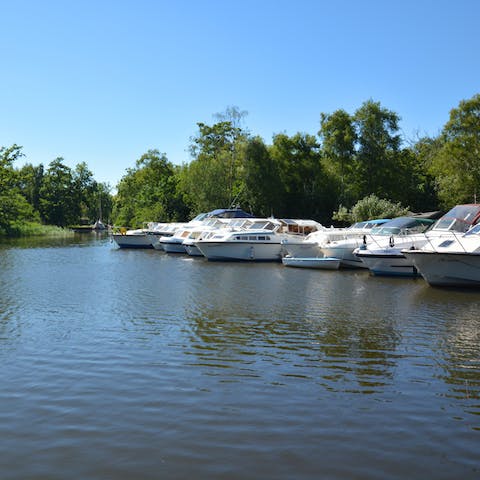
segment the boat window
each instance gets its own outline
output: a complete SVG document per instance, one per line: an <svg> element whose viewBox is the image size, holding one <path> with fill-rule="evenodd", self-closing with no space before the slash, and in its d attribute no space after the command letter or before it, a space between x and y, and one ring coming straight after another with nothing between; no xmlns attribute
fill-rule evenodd
<svg viewBox="0 0 480 480"><path fill-rule="evenodd" d="M249 236L248 238L249 240L253 240L253 241L257 240L257 237L255 236Z"/></svg>
<svg viewBox="0 0 480 480"><path fill-rule="evenodd" d="M265 238L268 242L270 240L270 236L266 236Z"/></svg>
<svg viewBox="0 0 480 480"><path fill-rule="evenodd" d="M447 240L443 241L440 245L439 243L439 247L446 247L450 245L455 242L452 240Z"/></svg>
<svg viewBox="0 0 480 480"><path fill-rule="evenodd" d="M264 236L260 236L259 235L258 240L264 240L262 241L266 240L266 237Z"/></svg>
<svg viewBox="0 0 480 480"><path fill-rule="evenodd" d="M465 235L471 235L480 233L480 224L477 224L468 231Z"/></svg>

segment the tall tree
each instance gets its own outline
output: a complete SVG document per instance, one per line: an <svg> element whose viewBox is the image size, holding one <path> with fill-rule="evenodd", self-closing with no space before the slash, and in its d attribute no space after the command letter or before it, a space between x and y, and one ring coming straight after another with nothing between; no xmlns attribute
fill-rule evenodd
<svg viewBox="0 0 480 480"><path fill-rule="evenodd" d="M199 132L192 140L190 149L192 160L189 165L185 165L180 176L180 184L186 200L195 214L200 212L231 205L238 202L241 197L244 187L241 174L242 166L241 153L247 137L240 127L236 127L229 121L222 121L211 126L203 123L198 123Z"/></svg>
<svg viewBox="0 0 480 480"><path fill-rule="evenodd" d="M63 227L78 223L80 219L80 211L78 203L78 198L72 171L69 167L65 165L63 157L58 157L50 163L48 168L44 176L40 193L40 211L42 218L46 223Z"/></svg>
<svg viewBox="0 0 480 480"><path fill-rule="evenodd" d="M34 210L38 212L40 209L40 190L42 185L44 174L44 168L43 164L36 166L26 163L19 171L19 185L22 193Z"/></svg>
<svg viewBox="0 0 480 480"><path fill-rule="evenodd" d="M248 140L243 153L243 176L245 188L243 194L242 203L249 206L251 211L255 212L256 215L266 217L276 212L280 204L281 198L282 186L277 165L270 155L268 148L260 137L255 137Z"/></svg>
<svg viewBox="0 0 480 480"><path fill-rule="evenodd" d="M322 167L319 144L314 136L298 133L291 137L284 134L278 134L274 136L272 145L270 149L270 154L277 165L282 186L282 200L276 216L309 217L323 221L331 215L334 205L331 187L332 183L331 179Z"/></svg>
<svg viewBox="0 0 480 480"><path fill-rule="evenodd" d="M437 182L438 194L444 205L449 206L459 203L480 202L480 93L470 99L461 101L457 107L451 110L449 120L444 127L439 140L435 143L432 155L431 172L435 175Z"/></svg>
<svg viewBox="0 0 480 480"><path fill-rule="evenodd" d="M354 113L354 123L357 139L357 174L361 189L360 195L376 194L381 197L388 196L390 190L397 180L398 170L396 163L401 141L399 133L399 116L394 112L382 107L379 102L368 100Z"/></svg>
<svg viewBox="0 0 480 480"><path fill-rule="evenodd" d="M337 110L331 114L321 113L320 127L319 136L321 140L324 162L339 179L340 189L339 204L349 204L356 195L355 189L356 185L354 169L355 165L355 145L357 136L353 122L353 118L345 110Z"/></svg>
<svg viewBox="0 0 480 480"><path fill-rule="evenodd" d="M18 173L13 167L13 163L23 155L21 146L14 144L12 147L0 147L0 231L8 234L12 232L20 222L31 220L35 217L33 209L21 193L19 186L19 178Z"/></svg>
<svg viewBox="0 0 480 480"><path fill-rule="evenodd" d="M78 208L78 217L87 218L91 221L97 218L91 218L90 215L92 208L92 204L94 201L94 195L96 187L96 183L94 179L93 174L88 168L87 163L84 162L77 164L72 174L73 178L73 184L74 188L71 194L75 196L75 202ZM95 212L98 209L94 209Z"/></svg>
<svg viewBox="0 0 480 480"><path fill-rule="evenodd" d="M144 221L170 221L176 219L175 203L177 199L176 190L176 176L173 166L164 155L155 149L148 151L137 160L135 168L128 169L126 174L120 181L117 187L117 194L115 198L113 215L115 223L130 226L141 226Z"/></svg>

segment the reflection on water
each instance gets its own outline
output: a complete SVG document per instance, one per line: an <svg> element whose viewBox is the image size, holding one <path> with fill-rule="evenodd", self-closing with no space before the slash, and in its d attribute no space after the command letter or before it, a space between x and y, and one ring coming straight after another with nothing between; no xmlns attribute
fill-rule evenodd
<svg viewBox="0 0 480 480"><path fill-rule="evenodd" d="M369 478L475 478L479 472L477 447L480 433L480 322L477 311L480 292L433 289L420 280L377 279L362 271L310 271L285 268L277 264L228 264L152 251L118 250L107 238L81 235L48 243L13 242L0 248L0 359L2 363L0 399L0 433L4 446L0 455L0 470L14 479L43 478ZM28 450L29 462L21 461Z"/></svg>

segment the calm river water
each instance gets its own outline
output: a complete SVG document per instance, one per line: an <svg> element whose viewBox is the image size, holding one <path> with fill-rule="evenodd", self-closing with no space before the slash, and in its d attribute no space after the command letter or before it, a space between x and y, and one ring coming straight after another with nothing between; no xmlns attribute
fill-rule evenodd
<svg viewBox="0 0 480 480"><path fill-rule="evenodd" d="M285 268L280 264L228 264L152 251L119 250L105 237L82 234L68 240L19 241L0 245L0 479L61 479L343 479L480 479L480 291L436 290L420 280L374 278L363 271L310 271Z"/></svg>

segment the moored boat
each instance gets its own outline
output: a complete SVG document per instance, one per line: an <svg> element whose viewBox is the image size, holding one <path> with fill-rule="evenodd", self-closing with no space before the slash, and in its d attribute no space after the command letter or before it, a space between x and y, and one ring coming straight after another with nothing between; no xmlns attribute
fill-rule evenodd
<svg viewBox="0 0 480 480"><path fill-rule="evenodd" d="M462 235L480 220L480 204L468 204L464 205L457 205L441 217L429 228L423 234L418 230L422 228L420 223L416 226L404 227L398 232L394 230L389 231L387 228L389 224L385 224L385 237L370 236L366 244L354 251L357 257L363 261L374 275L405 276L415 277L420 275L418 268L409 256L405 255L405 251L422 249L426 245L432 242L440 243L447 239L453 238L457 235Z"/></svg>
<svg viewBox="0 0 480 480"><path fill-rule="evenodd" d="M433 286L480 287L480 224L477 224L463 235L453 234L449 237L433 238L420 249L404 250L404 255L413 263L427 283Z"/></svg>
<svg viewBox="0 0 480 480"><path fill-rule="evenodd" d="M425 238L424 234L434 223L435 220L415 217L400 217L385 224L376 231L374 230L371 235L367 237L366 242L354 250L353 254L369 269L372 274L382 276L419 276L418 271L412 263L406 259L402 253L402 249L409 248L414 248L415 244L423 244Z"/></svg>
<svg viewBox="0 0 480 480"><path fill-rule="evenodd" d="M318 229L308 235L304 238L289 238L283 241L284 250L287 254L293 257L306 257L329 256L335 257L335 255L330 255L321 250L322 247L326 247L333 242L344 241L352 239L352 246L351 250L361 243L362 237L376 227L388 221L388 219L375 219L356 223L347 228L325 227L320 225ZM357 241L353 241L353 239L361 239Z"/></svg>
<svg viewBox="0 0 480 480"><path fill-rule="evenodd" d="M283 265L290 267L304 268L317 269L321 269L338 270L340 265L340 259L336 258L328 257L292 257L288 255L282 258Z"/></svg>
<svg viewBox="0 0 480 480"><path fill-rule="evenodd" d="M281 241L287 234L277 233L281 226L280 222L274 219L258 219L251 222L248 228L241 230L220 230L212 233L204 238L198 239L195 243L200 252L209 260L240 261L281 261L282 255L282 246Z"/></svg>
<svg viewBox="0 0 480 480"><path fill-rule="evenodd" d="M121 248L136 248L147 249L154 248L154 244L157 243L160 236L165 235L165 230L169 224L152 222L148 222L146 228L132 229L120 228L111 233L112 242L113 241Z"/></svg>

